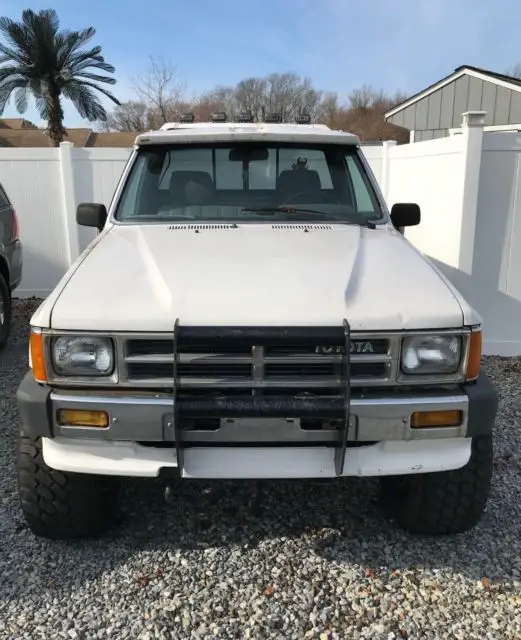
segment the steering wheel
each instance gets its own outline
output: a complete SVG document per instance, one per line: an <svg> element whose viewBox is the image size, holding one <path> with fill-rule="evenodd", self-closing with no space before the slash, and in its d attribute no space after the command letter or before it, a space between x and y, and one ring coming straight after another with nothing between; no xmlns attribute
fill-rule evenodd
<svg viewBox="0 0 521 640"><path fill-rule="evenodd" d="M315 196L317 191L313 191L301 191L291 195L282 202L280 206L285 206L289 202L294 202L294 199L300 196L305 195L311 195ZM321 196L329 199L332 203L337 204L341 204L340 200L335 196L326 192L321 192Z"/></svg>

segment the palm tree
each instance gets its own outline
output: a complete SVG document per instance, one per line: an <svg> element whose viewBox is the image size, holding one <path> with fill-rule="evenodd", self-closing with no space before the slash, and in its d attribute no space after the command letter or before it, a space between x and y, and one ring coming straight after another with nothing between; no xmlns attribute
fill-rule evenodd
<svg viewBox="0 0 521 640"><path fill-rule="evenodd" d="M108 73L114 73L114 67L106 63L99 45L86 50L85 46L95 33L95 29L91 27L80 31L59 30L59 18L53 9L43 10L37 13L28 9L23 11L21 23L5 17L0 18L0 116L13 93L17 110L21 114L26 112L29 92L34 97L40 116L48 122L48 132L54 146L58 146L66 133L63 123L62 97L70 99L82 117L91 121L106 121L107 113L95 94L99 92L118 105L119 101L98 83L115 84L116 80L112 77L90 72L96 68Z"/></svg>

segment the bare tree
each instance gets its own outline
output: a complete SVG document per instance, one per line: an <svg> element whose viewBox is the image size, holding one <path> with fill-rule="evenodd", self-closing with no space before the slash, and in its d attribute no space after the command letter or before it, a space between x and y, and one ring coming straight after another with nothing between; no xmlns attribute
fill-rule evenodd
<svg viewBox="0 0 521 640"><path fill-rule="evenodd" d="M320 122L325 124L333 128L338 128L338 116L342 109L339 100L338 94L335 92L329 92L324 94L317 108L316 119Z"/></svg>
<svg viewBox="0 0 521 640"><path fill-rule="evenodd" d="M309 78L303 78L292 72L274 73L262 78L250 77L239 82L234 91L235 104L239 110L251 111L255 120L262 120L268 112L279 113L283 122L292 121L300 112L307 112L314 116L318 112L321 96L321 92L315 89Z"/></svg>
<svg viewBox="0 0 521 640"><path fill-rule="evenodd" d="M510 70L505 73L510 76L519 79L521 79L521 63L516 63Z"/></svg>
<svg viewBox="0 0 521 640"><path fill-rule="evenodd" d="M144 73L133 78L134 89L141 101L148 105L154 116L161 124L173 119L179 114L179 107L183 100L185 89L185 85L178 75L177 69L172 63L161 58L150 57L149 66Z"/></svg>
<svg viewBox="0 0 521 640"><path fill-rule="evenodd" d="M194 101L192 108L188 108L187 111L192 111L198 121L209 121L212 113L217 112L225 112L229 119L233 119L238 111L235 96L235 87L217 86L212 91L204 93L197 97Z"/></svg>
<svg viewBox="0 0 521 640"><path fill-rule="evenodd" d="M145 102L138 101L128 101L117 106L108 117L106 122L101 124L104 131L135 131L139 132L149 130L149 109Z"/></svg>
<svg viewBox="0 0 521 640"><path fill-rule="evenodd" d="M158 128L165 122L178 120L183 112L193 112L197 121L208 121L213 112L224 111L231 121L241 111L251 111L255 120L263 120L268 112L275 112L279 114L283 122L292 122L298 114L305 112L310 114L315 121L322 122L333 128L351 131L365 141L394 139L406 143L410 137L408 131L385 121L385 113L395 105L405 100L407 96L399 92L392 94L365 84L351 91L347 103L342 105L336 92L324 93L313 86L310 79L291 72L273 73L263 77L251 77L243 79L234 86L217 86L211 90L188 98L175 66L163 60L152 58L147 72L134 80L135 90L140 99L128 102L115 109L109 120L109 129L123 131L139 131Z"/></svg>

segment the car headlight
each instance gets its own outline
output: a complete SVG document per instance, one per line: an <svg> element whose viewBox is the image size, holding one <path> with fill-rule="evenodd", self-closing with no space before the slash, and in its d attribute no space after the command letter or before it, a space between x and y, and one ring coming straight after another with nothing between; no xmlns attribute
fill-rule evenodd
<svg viewBox="0 0 521 640"><path fill-rule="evenodd" d="M454 374L460 366L462 349L462 336L448 335L419 335L404 338L402 345L401 363L402 371L406 374L418 375L439 374Z"/></svg>
<svg viewBox="0 0 521 640"><path fill-rule="evenodd" d="M53 366L57 374L64 376L110 376L114 369L114 347L111 339L101 337L63 336L54 339L52 343L52 354Z"/></svg>

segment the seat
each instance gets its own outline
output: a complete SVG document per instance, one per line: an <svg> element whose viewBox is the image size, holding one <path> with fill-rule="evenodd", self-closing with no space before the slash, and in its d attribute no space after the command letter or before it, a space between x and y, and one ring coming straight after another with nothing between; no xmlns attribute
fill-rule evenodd
<svg viewBox="0 0 521 640"><path fill-rule="evenodd" d="M170 180L168 195L168 208L174 208L207 204L211 199L214 193L215 189L212 177L209 173L204 171L181 170L172 172Z"/></svg>
<svg viewBox="0 0 521 640"><path fill-rule="evenodd" d="M321 184L318 172L314 170L297 170L287 170L281 171L278 178L276 187L277 197L280 202L285 201L294 196L304 193L306 194L305 202L309 202L309 196L316 192L317 198L321 197Z"/></svg>

